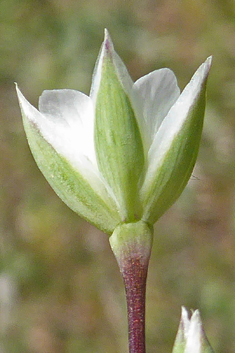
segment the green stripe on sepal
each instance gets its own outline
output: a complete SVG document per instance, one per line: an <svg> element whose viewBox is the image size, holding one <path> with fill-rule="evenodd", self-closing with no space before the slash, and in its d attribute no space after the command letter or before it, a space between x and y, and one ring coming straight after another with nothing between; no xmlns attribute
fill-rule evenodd
<svg viewBox="0 0 235 353"><path fill-rule="evenodd" d="M144 156L143 147L138 125L129 99L121 84L116 73L114 64L112 60L112 54L108 49L104 55L102 65L101 79L96 101L95 140L96 151L99 168L108 183L112 189L117 200L122 218L123 222L131 222L140 218L142 212L138 198L138 186L142 173L144 162Z"/></svg>
<svg viewBox="0 0 235 353"><path fill-rule="evenodd" d="M41 135L36 125L27 119L22 111L24 126L32 153L41 171L44 175L49 183L57 194L70 208L95 226L110 235L120 221L116 206L111 198L109 200L110 206L92 189L90 185L77 170L74 169L71 164L52 147Z"/></svg>

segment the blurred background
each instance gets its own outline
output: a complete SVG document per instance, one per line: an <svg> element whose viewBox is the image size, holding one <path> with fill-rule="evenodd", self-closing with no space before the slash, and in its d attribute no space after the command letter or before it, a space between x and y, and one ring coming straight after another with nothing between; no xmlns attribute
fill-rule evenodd
<svg viewBox="0 0 235 353"><path fill-rule="evenodd" d="M171 352L179 321L181 304L190 309L200 308L205 330L216 353L231 353L235 351L235 88L235 0L135 0L0 0L0 267L0 353L7 353L115 353L128 352L125 295L117 265L109 247L108 237L81 219L63 204L40 173L31 155L24 133L14 86L15 80L29 101L36 106L43 89L70 88L89 93L92 72L103 37L104 26L108 28L114 42L116 50L125 62L134 80L155 69L169 67L175 72L182 90L202 61L212 54L214 58L208 84L208 101L203 136L198 161L189 184L178 201L155 225L155 240L149 271L147 295L147 353Z"/></svg>

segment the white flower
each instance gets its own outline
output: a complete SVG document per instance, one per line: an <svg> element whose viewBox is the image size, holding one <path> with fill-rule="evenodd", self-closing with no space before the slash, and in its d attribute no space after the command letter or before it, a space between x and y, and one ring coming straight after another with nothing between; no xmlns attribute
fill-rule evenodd
<svg viewBox="0 0 235 353"><path fill-rule="evenodd" d="M205 105L205 92L206 82L211 63L210 57L201 65L181 95L173 72L168 69L162 69L152 72L133 83L123 63L114 50L113 45L107 31L105 31L105 38L94 71L91 91L89 96L77 91L67 89L61 90L44 91L39 100L39 111L31 105L17 88L25 129L32 152L39 167L55 191L67 205L84 218L110 235L118 224L135 222L139 220L153 224L166 211L182 192L190 176L196 160L202 129Z"/></svg>
<svg viewBox="0 0 235 353"><path fill-rule="evenodd" d="M172 353L214 353L208 341L202 326L199 310L194 311L190 319L186 310L183 306L182 308L182 313L179 327L174 346Z"/></svg>

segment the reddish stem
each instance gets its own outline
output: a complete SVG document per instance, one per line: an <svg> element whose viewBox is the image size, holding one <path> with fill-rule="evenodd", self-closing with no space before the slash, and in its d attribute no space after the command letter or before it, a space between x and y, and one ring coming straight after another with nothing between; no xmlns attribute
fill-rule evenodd
<svg viewBox="0 0 235 353"><path fill-rule="evenodd" d="M140 221L135 223L123 224L117 227L110 238L110 245L116 257L125 285L127 305L128 315L129 337L129 353L145 353L145 303L146 283L148 267L152 244L153 229L149 227L149 225L142 221Z"/></svg>
<svg viewBox="0 0 235 353"><path fill-rule="evenodd" d="M129 353L145 353L145 304L146 282L147 276L148 264L143 264L139 257L134 258L128 258L123 265L122 270L122 274L124 281L126 293L127 306L128 314L129 336Z"/></svg>

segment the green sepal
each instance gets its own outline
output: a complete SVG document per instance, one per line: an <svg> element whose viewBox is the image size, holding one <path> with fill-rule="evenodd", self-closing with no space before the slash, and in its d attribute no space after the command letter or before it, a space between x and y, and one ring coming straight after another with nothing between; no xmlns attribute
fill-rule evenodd
<svg viewBox="0 0 235 353"><path fill-rule="evenodd" d="M52 147L41 135L36 125L29 121L22 110L23 121L30 148L37 163L39 168L46 178L49 183L60 198L73 210L89 222L108 234L111 234L120 221L118 212L116 206L111 198L109 200L110 206L93 190L87 180L85 180L81 174L73 168L71 164Z"/></svg>
<svg viewBox="0 0 235 353"><path fill-rule="evenodd" d="M144 156L143 147L138 125L128 96L124 90L115 70L111 52L107 48L107 52L104 54L101 71L101 79L96 101L95 140L96 151L99 169L112 189L118 203L123 222L133 222L140 218L142 212L138 194L138 189L144 165Z"/></svg>
<svg viewBox="0 0 235 353"><path fill-rule="evenodd" d="M187 118L179 132L175 137L171 144L171 146L165 155L157 171L150 187L144 186L141 191L141 195L144 211L143 220L147 221L154 224L177 199L184 189L190 177L197 158L202 132L205 108L206 81L197 99L188 114Z"/></svg>

